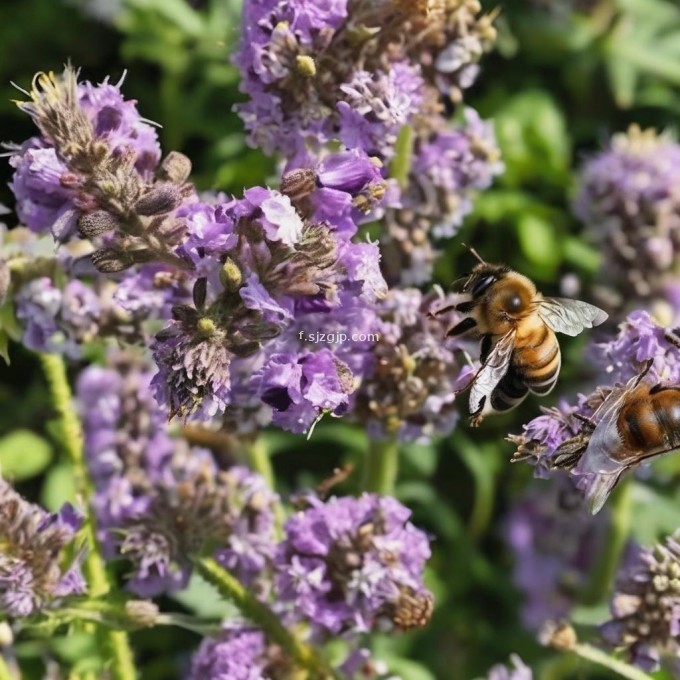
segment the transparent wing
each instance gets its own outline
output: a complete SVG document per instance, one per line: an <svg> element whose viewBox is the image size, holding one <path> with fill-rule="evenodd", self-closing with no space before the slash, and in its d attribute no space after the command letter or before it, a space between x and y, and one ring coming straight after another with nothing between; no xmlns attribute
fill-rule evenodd
<svg viewBox="0 0 680 680"><path fill-rule="evenodd" d="M470 414L476 414L488 405L491 393L503 377L507 373L512 355L515 339L515 330L506 334L495 344L486 360L476 375L471 386L470 401Z"/></svg>
<svg viewBox="0 0 680 680"><path fill-rule="evenodd" d="M608 318L607 313L595 306L582 301L565 298L544 298L538 308L538 314L547 326L554 331L571 336L576 336L586 328L590 328L601 324Z"/></svg>

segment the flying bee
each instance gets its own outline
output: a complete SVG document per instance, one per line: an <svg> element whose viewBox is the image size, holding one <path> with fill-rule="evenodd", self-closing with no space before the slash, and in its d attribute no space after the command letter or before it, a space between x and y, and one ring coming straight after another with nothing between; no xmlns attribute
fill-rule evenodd
<svg viewBox="0 0 680 680"><path fill-rule="evenodd" d="M669 453L680 448L680 385L667 386L644 379L652 365L651 360L643 372L629 380L627 384L614 387L590 419L583 419L584 425L581 432L561 444L556 450L553 466L573 470L578 486L584 491L590 512L594 515L601 509L614 487L625 472L649 458Z"/></svg>
<svg viewBox="0 0 680 680"><path fill-rule="evenodd" d="M506 266L487 263L471 248L472 254L480 261L465 280L461 292L469 296L468 300L435 312L442 313L452 308L468 316L447 331L447 338L473 331L481 338L481 367L471 382L470 403L471 426L478 426L486 415L511 410L520 404L530 392L539 395L547 395L555 385L561 365L561 355L555 332L576 336L584 329L598 325L605 321L607 314L597 307L578 300L543 297L531 280Z"/></svg>

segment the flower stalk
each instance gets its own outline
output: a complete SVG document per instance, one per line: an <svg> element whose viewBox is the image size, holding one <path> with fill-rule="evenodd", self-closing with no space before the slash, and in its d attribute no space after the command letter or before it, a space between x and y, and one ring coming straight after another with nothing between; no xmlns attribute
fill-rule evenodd
<svg viewBox="0 0 680 680"><path fill-rule="evenodd" d="M245 617L257 624L271 641L279 644L298 665L309 673L309 677L319 680L331 680L339 678L327 663L314 648L299 639L291 629L285 627L274 612L265 604L256 599L236 578L211 558L201 558L196 561L196 566L201 575L210 583L217 588L221 595L234 603Z"/></svg>
<svg viewBox="0 0 680 680"><path fill-rule="evenodd" d="M652 677L639 669L611 656L603 651L585 643L579 643L573 648L573 652L581 658L604 667L616 673L620 676L629 680L652 680Z"/></svg>
<svg viewBox="0 0 680 680"><path fill-rule="evenodd" d="M83 501L88 512L84 522L84 530L88 549L84 569L88 583L91 597L96 598L108 593L111 589L105 566L97 539L94 517L91 509L92 487L84 457L82 428L72 405L72 396L66 372L66 367L62 357L49 354L40 354L41 361L50 392L53 404L57 412L62 433L62 442L73 468L75 481L76 492ZM137 676L127 634L123 632L100 629L103 645L108 651L111 661L111 670L114 680L134 680Z"/></svg>
<svg viewBox="0 0 680 680"><path fill-rule="evenodd" d="M398 471L399 455L399 449L397 441L393 439L371 441L367 451L364 463L363 489L370 492L374 492L383 495L389 495L393 493Z"/></svg>

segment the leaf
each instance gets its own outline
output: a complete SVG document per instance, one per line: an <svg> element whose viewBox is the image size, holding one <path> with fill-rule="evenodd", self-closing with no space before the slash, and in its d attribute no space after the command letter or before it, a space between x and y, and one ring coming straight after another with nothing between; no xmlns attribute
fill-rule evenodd
<svg viewBox="0 0 680 680"><path fill-rule="evenodd" d="M67 502L73 503L76 499L75 484L71 465L68 463L60 463L49 470L44 481L41 493L41 502L49 511L56 512Z"/></svg>
<svg viewBox="0 0 680 680"><path fill-rule="evenodd" d="M549 270L556 269L561 259L560 245L561 241L554 224L534 213L526 213L519 218L517 224L517 232L522 250L526 257L534 264Z"/></svg>
<svg viewBox="0 0 680 680"><path fill-rule="evenodd" d="M632 491L633 508L632 513L632 537L643 546L651 546L664 536L673 534L680 525L680 494L676 494L674 498L669 498L660 494L652 488L635 482Z"/></svg>
<svg viewBox="0 0 680 680"><path fill-rule="evenodd" d="M182 591L170 595L170 597L189 609L201 618L210 619L225 619L237 616L238 611L232 603L224 600L215 588L197 574L192 574L187 587Z"/></svg>
<svg viewBox="0 0 680 680"><path fill-rule="evenodd" d="M0 474L5 477L20 481L31 478L43 472L50 463L53 457L53 449L47 441L29 430L16 430L0 439Z"/></svg>

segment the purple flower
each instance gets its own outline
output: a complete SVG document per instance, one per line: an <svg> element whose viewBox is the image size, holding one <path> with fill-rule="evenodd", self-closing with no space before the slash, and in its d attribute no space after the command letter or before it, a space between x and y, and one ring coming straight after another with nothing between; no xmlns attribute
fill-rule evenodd
<svg viewBox="0 0 680 680"><path fill-rule="evenodd" d="M66 505L56 514L51 514L23 499L5 481L0 479L0 538L3 547L0 556L0 612L11 617L24 617L48 607L57 599L86 592L86 585L81 573L78 558L65 568L62 563L66 547L72 543L81 523L81 517L70 505Z"/></svg>
<svg viewBox="0 0 680 680"><path fill-rule="evenodd" d="M614 135L608 148L587 161L581 172L581 188L574 204L574 212L591 230L598 241L608 264L607 273L614 286L614 304L624 311L642 303L652 304L664 299L665 286L677 282L677 264L680 253L680 204L676 188L680 179L680 145L666 135L657 135L653 129L643 131L633 124L627 132Z"/></svg>
<svg viewBox="0 0 680 680"><path fill-rule="evenodd" d="M268 657L268 649L265 637L262 632L243 623L231 622L224 627L218 638L205 638L192 659L191 670L189 680L264 680L270 676L268 667L272 661Z"/></svg>
<svg viewBox="0 0 680 680"><path fill-rule="evenodd" d="M382 321L379 327L380 340L375 347L373 360L368 366L358 392L353 417L364 424L370 437L380 439L396 436L401 440L427 442L437 435L447 435L454 429L459 417L458 408L454 405L456 392L472 377L472 370L461 366L454 355L453 346L445 346L445 336L451 316L435 319L428 318L429 311L446 306L446 300L423 296L417 289L392 290L377 309Z"/></svg>
<svg viewBox="0 0 680 680"><path fill-rule="evenodd" d="M657 544L652 551L634 545L628 552L620 568L611 602L612 619L600 627L603 638L614 647L625 650L631 663L648 672L657 671L663 658L671 662L680 658L680 546L675 538L668 537L664 543Z"/></svg>
<svg viewBox="0 0 680 680"><path fill-rule="evenodd" d="M218 561L249 585L259 588L274 553L273 508L277 500L260 477L241 467L219 470L209 450L190 446L185 439L171 436L167 429L167 413L158 406L152 396L150 371L136 361L122 355L112 360L112 368L89 367L78 380L78 395L85 431L85 450L96 490L94 504L98 525L107 555L123 554L135 566L128 586L141 596L151 596L167 590L178 590L185 586L191 572L191 558L209 544Z"/></svg>
<svg viewBox="0 0 680 680"><path fill-rule="evenodd" d="M513 582L523 595L522 620L529 629L536 630L546 621L567 618L580 593L587 584L591 574L601 557L601 548L610 525L606 515L600 515L594 520L590 515L582 499L570 479L563 474L548 482L537 482L511 509L504 528L505 539L514 554L515 562Z"/></svg>
<svg viewBox="0 0 680 680"><path fill-rule="evenodd" d="M79 357L82 343L90 342L98 336L103 315L99 298L89 287L77 280L70 280L62 290L56 287L48 277L42 277L30 281L19 289L15 297L17 318L25 324L23 342L28 348L38 351L61 353L71 357Z"/></svg>
<svg viewBox="0 0 680 680"><path fill-rule="evenodd" d="M382 624L404 629L425 625L432 612L432 595L423 587L422 576L425 563L430 555L429 542L425 534L408 522L410 511L392 498L366 494L358 498L347 497L331 499L325 503L313 498L308 499L309 507L293 515L285 525L286 536L278 548L276 559L276 583L279 600L294 607L293 617L309 619L316 636L367 632Z"/></svg>
<svg viewBox="0 0 680 680"><path fill-rule="evenodd" d="M73 184L71 173L52 142L44 137L34 137L25 142L10 158L10 164L16 169L10 186L17 200L17 213L22 222L33 231L42 232L51 229L58 240L66 240L74 233L80 200ZM160 158L160 149L155 129L140 118L134 101L125 101L120 91L121 81L115 86L108 83L108 79L96 86L88 82L80 83L78 87L78 101L94 131L95 138L106 142L114 153L133 153L134 165L139 173L150 173L156 166Z"/></svg>
<svg viewBox="0 0 680 680"><path fill-rule="evenodd" d="M501 665L496 665L491 668L486 680L533 680L533 674L530 668L526 666L518 655L514 654L510 657L513 667L511 668Z"/></svg>

